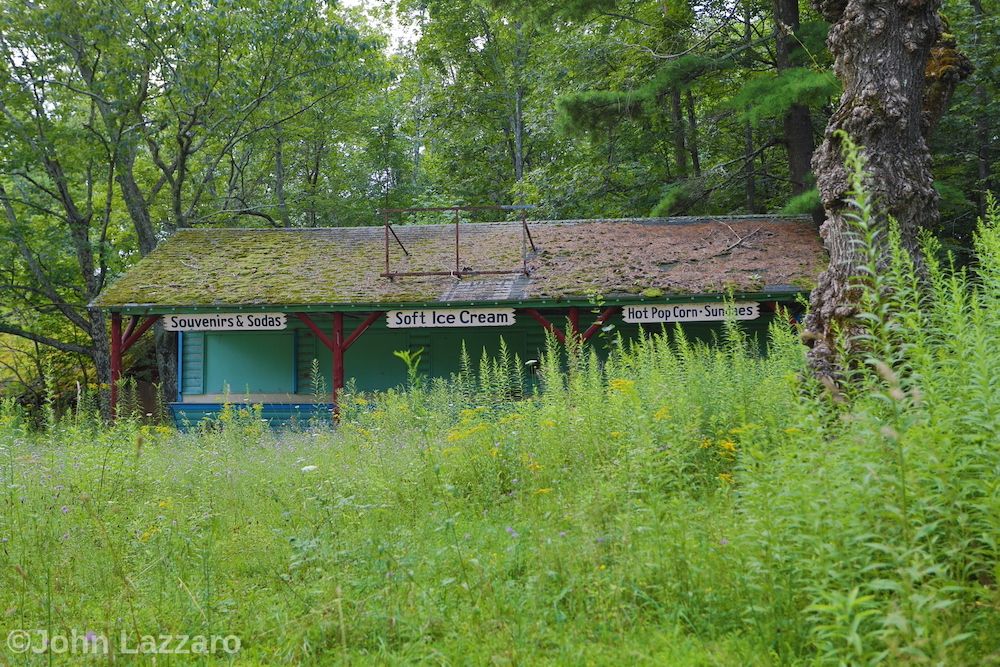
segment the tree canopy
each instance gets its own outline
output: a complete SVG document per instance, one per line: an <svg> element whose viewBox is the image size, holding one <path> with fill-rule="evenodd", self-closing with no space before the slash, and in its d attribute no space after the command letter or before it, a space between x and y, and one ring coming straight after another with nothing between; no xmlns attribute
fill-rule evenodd
<svg viewBox="0 0 1000 667"><path fill-rule="evenodd" d="M534 203L538 217L561 218L817 211L819 196L808 164L842 92L825 42L830 25L810 4L791 0L663 3L650 0L584 0L568 3L485 0L414 0L351 6L302 0L199 3L69 0L27 5L0 0L0 257L0 379L22 396L38 398L46 364L81 369L83 382L106 383L107 334L103 315L87 305L108 282L176 229L207 226L276 227L376 224L381 206ZM936 230L949 248L963 248L995 182L1000 53L993 37L999 27L996 0L947 0L942 9L949 36L974 67L929 140L941 214ZM170 384L171 359L161 331L157 371L150 367L149 377Z"/></svg>

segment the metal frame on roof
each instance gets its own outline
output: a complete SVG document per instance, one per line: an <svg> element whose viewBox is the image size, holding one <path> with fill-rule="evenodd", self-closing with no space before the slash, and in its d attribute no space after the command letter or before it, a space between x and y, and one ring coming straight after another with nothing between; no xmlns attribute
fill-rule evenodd
<svg viewBox="0 0 1000 667"><path fill-rule="evenodd" d="M464 205L466 206L433 207L384 208L380 212L383 218L385 269L379 276L392 280L398 277L433 276L450 276L458 278L485 275L505 275L518 274L529 275L527 247L529 243L533 253L536 248L527 223L527 211L534 209L535 205ZM454 212L455 252L455 269L450 271L392 271L390 263L390 233L407 257L410 253L394 230L390 222L390 216L428 212ZM462 267L460 252L460 237L461 213L474 211L520 211L522 256L522 267L516 270L498 269L475 270Z"/></svg>

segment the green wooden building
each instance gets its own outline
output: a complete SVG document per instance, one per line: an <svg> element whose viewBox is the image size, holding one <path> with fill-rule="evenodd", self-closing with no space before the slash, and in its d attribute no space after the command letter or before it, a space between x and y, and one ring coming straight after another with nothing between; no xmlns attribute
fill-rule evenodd
<svg viewBox="0 0 1000 667"><path fill-rule="evenodd" d="M725 294L732 293L739 319L750 329L764 333L779 303L791 305L810 287L826 259L815 227L809 219L753 216L734 219L694 218L478 223L294 229L184 229L172 235L105 290L93 304L112 313L112 377L121 377L123 353L156 321L177 334L179 391L171 407L175 417L193 422L220 409L223 401L262 403L266 418L281 422L331 410L338 391L349 382L360 391L382 390L404 383L405 368L393 351L423 348L421 371L442 378L458 371L463 343L472 358L497 351L502 337L510 351L526 359L538 358L548 330L560 340L573 334L586 342L610 321L625 336L635 335L641 327L681 321L697 337L721 326ZM316 364L332 397L318 401L314 393Z"/></svg>

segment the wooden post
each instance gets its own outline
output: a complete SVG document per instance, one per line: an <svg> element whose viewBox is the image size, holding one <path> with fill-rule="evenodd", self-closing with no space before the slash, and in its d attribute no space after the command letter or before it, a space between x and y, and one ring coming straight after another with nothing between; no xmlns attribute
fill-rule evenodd
<svg viewBox="0 0 1000 667"><path fill-rule="evenodd" d="M111 315L111 322L110 397L110 414L113 421L117 418L118 398L118 384L121 378L122 362L122 317L120 312L113 312Z"/></svg>
<svg viewBox="0 0 1000 667"><path fill-rule="evenodd" d="M576 307L570 307L568 317L570 325L570 332L572 337L576 338L580 335L579 318L579 309Z"/></svg>
<svg viewBox="0 0 1000 667"><path fill-rule="evenodd" d="M334 405L334 412L335 416L339 416L339 394L344 386L344 335L343 312L335 312L333 315L333 337L332 341L333 377L333 392L332 397Z"/></svg>

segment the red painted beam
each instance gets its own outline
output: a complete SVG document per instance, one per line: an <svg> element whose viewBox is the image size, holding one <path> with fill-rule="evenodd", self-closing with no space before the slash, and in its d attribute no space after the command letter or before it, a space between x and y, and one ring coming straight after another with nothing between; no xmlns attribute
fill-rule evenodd
<svg viewBox="0 0 1000 667"><path fill-rule="evenodd" d="M138 340L153 324L160 319L160 315L154 315L149 317L140 325L137 328L130 325L130 327L135 330L131 333L126 332L122 342L122 351L123 353L132 347Z"/></svg>
<svg viewBox="0 0 1000 667"><path fill-rule="evenodd" d="M607 321L609 319L619 311L618 307L613 306L606 309L600 314L595 322L583 333L581 337L583 341L588 341L593 335L597 333L600 329Z"/></svg>
<svg viewBox="0 0 1000 667"><path fill-rule="evenodd" d="M134 331L137 324L140 318L136 315L132 315L122 335L122 341L127 340L131 336Z"/></svg>
<svg viewBox="0 0 1000 667"><path fill-rule="evenodd" d="M310 317L305 313L294 313L298 318L308 326L313 333L324 345L333 352L334 344L330 337L320 329Z"/></svg>
<svg viewBox="0 0 1000 667"><path fill-rule="evenodd" d="M118 384L121 376L122 360L122 321L120 313L113 312L111 316L110 385L110 414L113 421L117 416L118 398Z"/></svg>
<svg viewBox="0 0 1000 667"><path fill-rule="evenodd" d="M377 311L370 314L351 334L344 342L343 347L345 351L350 348L353 343L373 324L381 317L384 315L384 311Z"/></svg>
<svg viewBox="0 0 1000 667"><path fill-rule="evenodd" d="M571 331L574 336L579 336L580 332L579 321L579 309L576 307L570 307L568 317Z"/></svg>
<svg viewBox="0 0 1000 667"><path fill-rule="evenodd" d="M339 393L343 389L345 376L344 367L344 352L345 348L344 341L343 312L334 312L332 317L333 321L333 338L332 357L333 365L332 374L333 382L332 399L334 411L334 418L339 421L340 414L339 399Z"/></svg>
<svg viewBox="0 0 1000 667"><path fill-rule="evenodd" d="M343 316L343 312L333 312L333 381L335 393L344 387L344 337Z"/></svg>
<svg viewBox="0 0 1000 667"><path fill-rule="evenodd" d="M535 309L531 308L527 308L522 310L534 319L545 329L553 334L559 342L565 344L565 334L560 329L556 327L543 316Z"/></svg>

